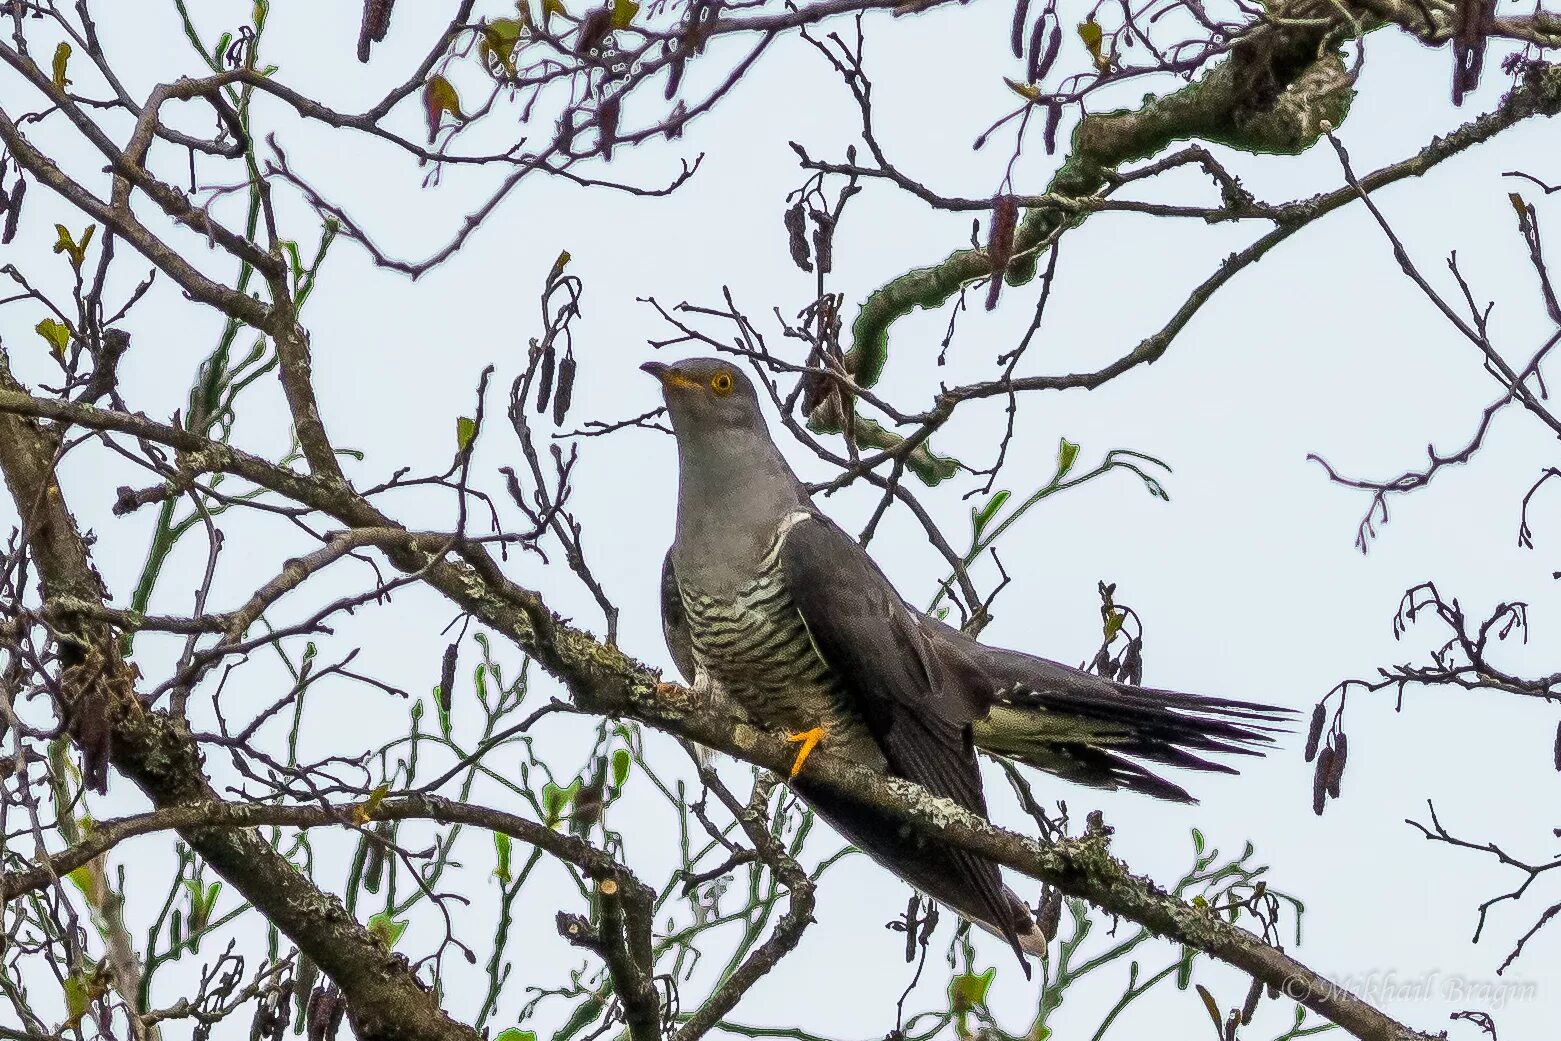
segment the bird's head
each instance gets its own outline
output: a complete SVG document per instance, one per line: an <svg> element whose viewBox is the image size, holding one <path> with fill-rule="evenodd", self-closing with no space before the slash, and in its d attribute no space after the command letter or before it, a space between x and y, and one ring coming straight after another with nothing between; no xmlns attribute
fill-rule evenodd
<svg viewBox="0 0 1561 1041"><path fill-rule="evenodd" d="M680 441L700 439L704 436L728 434L738 430L765 429L756 391L751 381L731 362L717 358L692 358L669 364L655 361L644 363L640 368L655 377L660 383L671 421Z"/></svg>

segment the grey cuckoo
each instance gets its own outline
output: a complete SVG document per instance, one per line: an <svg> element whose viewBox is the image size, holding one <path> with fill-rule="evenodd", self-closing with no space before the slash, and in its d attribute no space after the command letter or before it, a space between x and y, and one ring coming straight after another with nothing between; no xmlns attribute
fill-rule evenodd
<svg viewBox="0 0 1561 1041"><path fill-rule="evenodd" d="M988 646L908 606L863 548L817 509L769 434L753 384L731 363L716 358L641 366L660 381L677 441L680 471L675 539L664 561L661 592L664 632L672 657L687 681L734 704L758 722L787 731L800 746L790 781L799 794L848 840L925 894L1007 940L1019 955L1039 952L1046 944L1023 901L1003 884L997 865L972 854L920 838L802 775L804 760L820 744L870 769L909 779L975 813L986 814L976 749L1095 787L1133 790L1176 801L1194 801L1183 788L1142 766L1143 761L1190 769L1235 772L1205 753L1257 753L1288 713L1267 706L1128 686L1022 652Z"/></svg>

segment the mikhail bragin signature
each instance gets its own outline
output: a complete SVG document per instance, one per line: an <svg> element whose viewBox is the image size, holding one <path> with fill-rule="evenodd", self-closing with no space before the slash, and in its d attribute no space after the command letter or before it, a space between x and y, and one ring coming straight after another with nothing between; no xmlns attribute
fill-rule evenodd
<svg viewBox="0 0 1561 1041"><path fill-rule="evenodd" d="M1536 980L1477 978L1434 970L1418 974L1405 974L1390 969L1340 975L1336 980L1317 981L1290 977L1282 988L1285 995L1299 1002L1320 994L1320 989L1325 988L1336 994L1349 993L1374 1005L1428 1001L1464 1002L1470 1005L1499 1010L1510 1003L1532 1000L1539 994Z"/></svg>

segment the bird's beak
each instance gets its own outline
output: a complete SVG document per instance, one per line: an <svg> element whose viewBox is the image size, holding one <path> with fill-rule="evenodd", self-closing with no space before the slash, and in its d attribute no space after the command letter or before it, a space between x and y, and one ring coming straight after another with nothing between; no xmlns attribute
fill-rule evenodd
<svg viewBox="0 0 1561 1041"><path fill-rule="evenodd" d="M654 377L666 388L678 387L696 389L703 389L703 385L680 374L671 366L660 362L652 361L641 364L640 368Z"/></svg>

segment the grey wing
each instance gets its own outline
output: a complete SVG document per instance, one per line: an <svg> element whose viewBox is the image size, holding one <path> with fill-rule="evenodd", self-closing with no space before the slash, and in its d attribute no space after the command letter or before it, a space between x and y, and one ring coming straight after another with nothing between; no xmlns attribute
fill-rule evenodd
<svg viewBox="0 0 1561 1041"><path fill-rule="evenodd" d="M812 515L789 530L780 553L788 592L818 650L877 740L892 772L985 817L986 805L970 729L989 702L977 672L946 644L932 641L866 551L827 518ZM996 864L962 850L942 850L952 883L976 898L986 920L998 924L1018 952L1015 915Z"/></svg>
<svg viewBox="0 0 1561 1041"><path fill-rule="evenodd" d="M695 678L696 669L687 615L677 583L670 549L664 559L661 577L661 608L664 639L673 660L686 682L692 684Z"/></svg>

